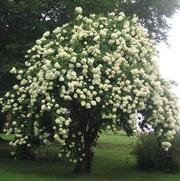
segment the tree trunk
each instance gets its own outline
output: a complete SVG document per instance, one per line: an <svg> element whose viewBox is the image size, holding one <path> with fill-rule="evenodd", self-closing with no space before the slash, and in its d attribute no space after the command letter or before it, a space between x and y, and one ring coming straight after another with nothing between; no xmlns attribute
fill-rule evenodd
<svg viewBox="0 0 180 181"><path fill-rule="evenodd" d="M78 161L75 165L74 170L73 170L75 174L89 174L91 173L92 165L94 154L91 148L97 140L98 136L98 133L100 129L101 123L102 125L101 118L99 115L100 109L94 108L91 109L91 110L83 108L82 108L80 104L74 101L72 105L71 104L71 109L70 114L71 112L71 118L76 120L78 123L79 124L75 125L75 128L72 125L72 134L74 131L74 129L80 130L78 131L82 132L83 136L84 143L82 143L84 148L83 149L82 151L85 155L82 161Z"/></svg>
<svg viewBox="0 0 180 181"><path fill-rule="evenodd" d="M82 162L77 162L74 168L74 173L77 174L89 174L91 173L92 163L94 155L94 154L91 149L91 145L86 145L85 148L85 157Z"/></svg>

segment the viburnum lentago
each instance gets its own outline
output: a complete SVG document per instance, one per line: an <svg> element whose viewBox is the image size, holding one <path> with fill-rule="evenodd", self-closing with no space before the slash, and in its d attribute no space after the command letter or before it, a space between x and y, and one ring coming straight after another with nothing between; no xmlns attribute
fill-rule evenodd
<svg viewBox="0 0 180 181"><path fill-rule="evenodd" d="M140 112L144 117L143 125L150 124L161 141L162 147L166 150L170 149L171 143L170 142L175 135L177 126L179 126L178 109L175 95L170 91L171 83L161 78L155 58L156 51L152 41L148 38L148 34L139 24L136 15L131 19L126 17L122 12L118 15L111 13L106 17L91 14L89 17L83 16L82 8L78 7L75 10L77 15L75 21L57 28L52 32L47 31L26 54L25 69L19 70L13 67L11 72L17 76L19 83L13 87L12 92L7 92L1 100L2 111L10 114L12 120L6 124L5 132L8 134L15 133L15 140L11 143L13 146L24 145L30 148L32 144L31 139L34 135L46 144L51 144L52 140L60 144L59 156L68 158L70 162L77 163L84 162L88 154L87 149L91 149L92 145L97 141L99 130L108 129L117 132L124 129L128 135L133 135L134 129L137 120L137 116Z"/></svg>

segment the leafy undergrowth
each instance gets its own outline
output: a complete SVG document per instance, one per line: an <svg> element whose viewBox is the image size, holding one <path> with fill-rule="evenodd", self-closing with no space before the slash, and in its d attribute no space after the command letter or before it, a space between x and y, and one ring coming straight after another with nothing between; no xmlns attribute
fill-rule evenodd
<svg viewBox="0 0 180 181"><path fill-rule="evenodd" d="M100 142L95 150L95 157L93 166L93 170L91 175L76 175L72 174L73 165L62 161L49 162L45 161L34 161L18 160L14 160L8 157L9 146L5 143L0 143L0 181L176 181L180 180L180 172L171 174L166 174L158 172L143 172L136 169L136 162L135 157L130 154L132 150L132 143L137 140L134 138L128 138L127 136L121 135L103 134L101 137Z"/></svg>

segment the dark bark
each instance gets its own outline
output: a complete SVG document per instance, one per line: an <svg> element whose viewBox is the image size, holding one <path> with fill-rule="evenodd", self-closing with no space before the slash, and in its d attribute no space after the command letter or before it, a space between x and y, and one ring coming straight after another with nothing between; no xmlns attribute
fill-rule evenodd
<svg viewBox="0 0 180 181"><path fill-rule="evenodd" d="M77 174L90 174L92 169L91 170L92 166L92 165L94 154L91 149L91 145L86 145L84 152L85 150L85 157L83 161L81 162L77 162L74 168L74 173Z"/></svg>
<svg viewBox="0 0 180 181"><path fill-rule="evenodd" d="M89 125L89 129L85 131L84 136L84 142L85 140L84 146L84 150L85 156L82 162L77 162L74 169L74 173L79 174L90 174L92 169L92 164L94 156L94 154L92 150L92 146L94 146L97 140L96 140L98 136L99 129L100 123L101 125L100 120L99 122L95 122L95 124L93 124Z"/></svg>
<svg viewBox="0 0 180 181"><path fill-rule="evenodd" d="M74 173L79 174L89 174L91 173L92 165L94 154L92 150L92 145L93 147L96 143L98 138L98 133L100 132L100 128L102 123L99 112L101 107L98 108L86 109L80 106L78 102L75 101L71 103L70 108L70 115L72 120L73 118L73 124L71 124L70 133L71 134L75 133L75 129L77 133L80 130L83 135L84 143L82 143L82 153L86 154L85 155L83 158L83 161L78 161L75 165L74 169ZM76 142L78 143L80 141L78 137L77 138ZM81 155L80 153L79 157Z"/></svg>

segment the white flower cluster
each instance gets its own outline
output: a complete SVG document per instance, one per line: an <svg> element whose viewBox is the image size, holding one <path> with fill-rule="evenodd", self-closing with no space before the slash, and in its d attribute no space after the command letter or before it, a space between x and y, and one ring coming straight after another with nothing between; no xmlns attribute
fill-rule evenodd
<svg viewBox="0 0 180 181"><path fill-rule="evenodd" d="M49 31L43 34L42 38L36 41L36 45L27 52L25 65L27 67L23 70L19 70L12 68L11 73L16 74L19 84L14 86L12 92L7 92L1 102L3 112L9 112L12 116L12 121L5 130L8 133L15 133L16 140L10 144L15 146L24 144L31 147L31 135L35 135L42 139L44 143L48 143L51 136L61 145L62 150L59 156L64 155L73 162L82 161L85 154L83 150L85 145L87 135L98 135L92 131L97 129L107 128L116 131L123 129L129 134L132 134L136 123L138 112L144 113L144 117L147 124L151 125L162 141L162 146L167 150L170 146L170 142L176 132L176 128L179 124L178 111L175 97L170 91L170 84L160 77L155 60L153 59L155 50L144 29L138 25L138 20L136 16L129 20L122 12L117 17L112 12L108 17L97 16L93 14L88 17L83 16L81 7L77 7L75 10L77 14L76 22L57 27L51 34ZM30 131L26 131L28 127L32 127ZM45 114L49 115L46 121ZM49 122L52 130L49 129Z"/></svg>

